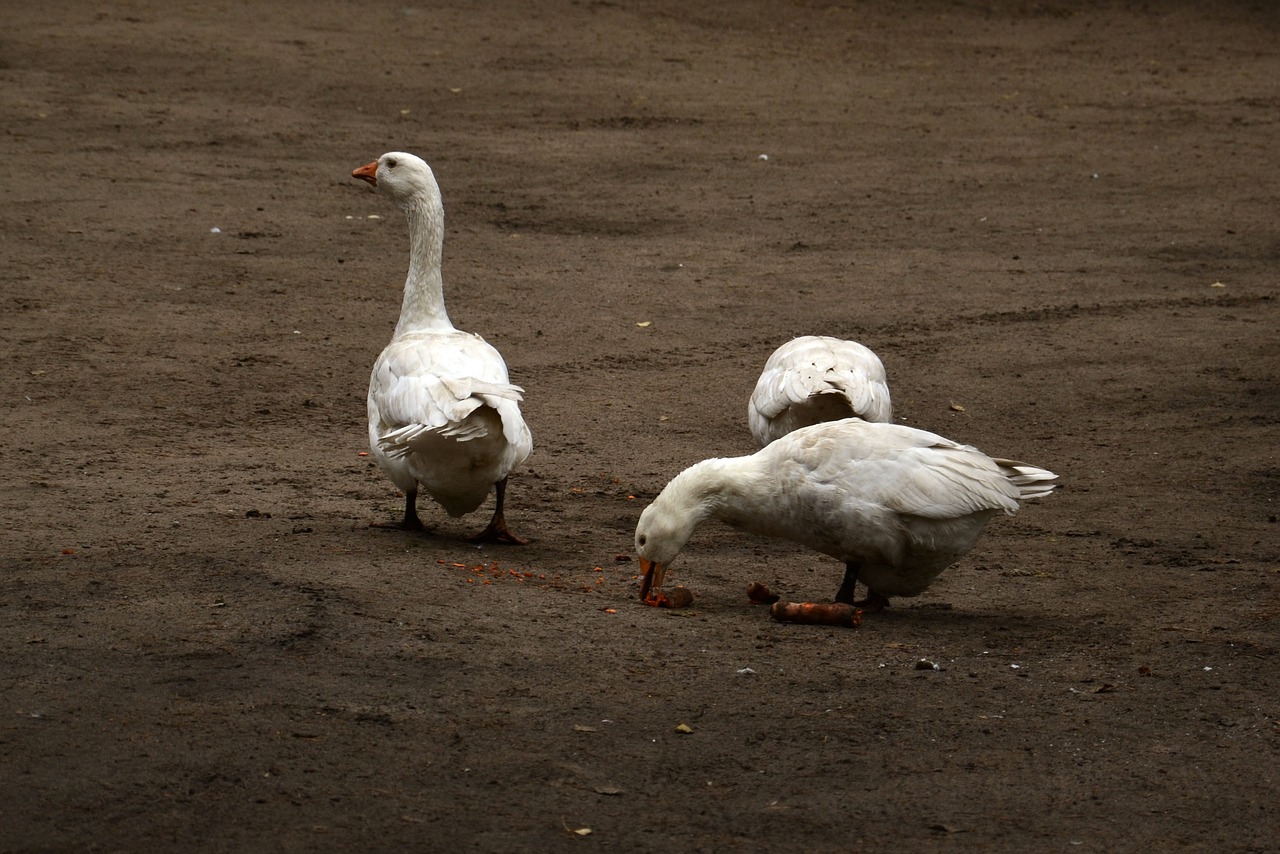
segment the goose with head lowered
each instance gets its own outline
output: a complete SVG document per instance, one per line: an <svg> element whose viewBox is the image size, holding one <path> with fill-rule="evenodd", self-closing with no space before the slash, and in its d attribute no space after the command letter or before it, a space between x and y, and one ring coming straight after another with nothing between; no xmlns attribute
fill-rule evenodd
<svg viewBox="0 0 1280 854"><path fill-rule="evenodd" d="M782 345L768 358L751 396L748 406L748 423L753 437L763 446L801 427L855 416L870 422L892 422L892 408L885 369L881 361L872 350L857 342L826 336L800 336Z"/></svg>
<svg viewBox="0 0 1280 854"><path fill-rule="evenodd" d="M796 429L749 456L703 460L677 475L641 514L634 536L642 571L641 598L655 605L667 570L703 520L715 519L745 531L797 542L844 562L846 571L834 600L873 611L885 607L890 596L915 596L927 589L943 570L973 548L990 519L999 513L1014 514L1025 500L1049 495L1058 476L1044 469L994 457L921 429L849 418ZM860 580L868 590L866 599L855 602L853 590Z"/></svg>
<svg viewBox="0 0 1280 854"><path fill-rule="evenodd" d="M453 327L445 308L441 267L444 235L443 206L439 187L428 164L413 154L392 151L351 173L389 197L404 212L409 226L410 256L400 315L391 340L374 363L367 398L370 449L381 469L406 496L403 522L380 527L423 528L415 507L419 491L424 491L454 518L478 510L492 488L496 493L496 505L490 524L475 540L517 543L526 542L510 530L503 515L508 474L532 453L532 436L520 412L523 390L510 382L504 358L480 336Z"/></svg>

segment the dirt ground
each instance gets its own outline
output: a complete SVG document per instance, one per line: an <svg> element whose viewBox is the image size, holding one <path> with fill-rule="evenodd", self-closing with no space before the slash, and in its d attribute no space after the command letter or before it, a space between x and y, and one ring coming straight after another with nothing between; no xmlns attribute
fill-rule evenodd
<svg viewBox="0 0 1280 854"><path fill-rule="evenodd" d="M2 271L0 686L0 851L1275 851L1280 834L1279 386L1280 16L1274 3L756 2L110 3L4 1L0 53ZM776 624L744 595L753 579L798 600L832 597L843 567L797 546L705 526L670 573L697 595L687 612L641 606L631 536L640 510L688 463L752 451L745 402L768 353L796 334L831 334L867 343L887 364L898 420L1059 472L1065 488L992 526L979 546L928 590L849 630ZM507 516L528 547L471 546L490 509L456 521L424 502L425 536L370 529L398 514L402 500L364 454L367 371L395 325L408 253L403 217L349 171L395 148L418 153L434 166L446 203L445 290L454 323L495 343L522 386L536 451L511 482Z"/></svg>

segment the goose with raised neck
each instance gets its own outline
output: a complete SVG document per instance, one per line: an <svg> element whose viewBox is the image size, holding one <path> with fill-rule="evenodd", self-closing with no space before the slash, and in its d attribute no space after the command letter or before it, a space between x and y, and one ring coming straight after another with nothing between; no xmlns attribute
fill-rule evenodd
<svg viewBox="0 0 1280 854"><path fill-rule="evenodd" d="M438 184L427 162L406 152L390 152L351 173L387 196L404 212L409 228L410 256L399 317L391 340L373 365L367 400L371 452L381 469L406 496L403 521L378 527L423 529L416 507L418 492L423 490L455 518L478 509L492 488L496 495L494 517L475 540L517 543L526 542L508 528L504 511L508 474L531 454L532 438L519 409L524 390L510 382L506 365L499 352L478 335L455 329L445 307L442 272L444 211Z"/></svg>

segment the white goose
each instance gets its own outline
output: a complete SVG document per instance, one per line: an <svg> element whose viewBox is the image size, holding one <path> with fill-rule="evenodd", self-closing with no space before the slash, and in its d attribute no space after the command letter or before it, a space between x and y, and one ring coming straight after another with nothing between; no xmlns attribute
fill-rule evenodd
<svg viewBox="0 0 1280 854"><path fill-rule="evenodd" d="M666 572L696 528L706 519L717 519L742 530L797 542L845 562L846 571L835 600L878 611L891 595L914 596L926 589L945 568L972 549L989 520L1000 511L1012 516L1024 500L1045 496L1055 489L1053 472L1018 462L992 458L971 447L919 429L851 418L802 428L776 440L751 456L700 461L674 478L641 514L634 537L644 575L640 595L648 602L661 587ZM866 600L854 603L854 587L860 579L869 588Z"/></svg>
<svg viewBox="0 0 1280 854"><path fill-rule="evenodd" d="M892 408L885 370L879 358L868 348L857 342L824 336L802 336L783 344L767 360L748 404L748 422L753 437L763 446L801 427L856 416L869 422L892 422Z"/></svg>
<svg viewBox="0 0 1280 854"><path fill-rule="evenodd" d="M399 320L391 340L373 366L367 400L371 451L383 471L405 495L404 529L423 528L416 511L417 494L422 488L454 518L474 511L485 501L491 487L496 489L496 507L490 524L476 539L518 543L526 542L510 531L503 516L507 475L532 452L532 438L519 409L523 389L510 383L507 368L499 352L477 335L455 329L445 309L441 266L444 236L442 199L431 168L412 153L390 152L351 173L390 197L407 215L410 238L410 261Z"/></svg>

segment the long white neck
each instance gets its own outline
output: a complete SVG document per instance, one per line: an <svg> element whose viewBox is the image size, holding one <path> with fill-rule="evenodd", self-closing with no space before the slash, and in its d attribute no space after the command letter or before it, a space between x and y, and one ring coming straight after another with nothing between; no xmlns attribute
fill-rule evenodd
<svg viewBox="0 0 1280 854"><path fill-rule="evenodd" d="M787 489L761 460L759 453L747 456L707 460L691 468L697 486L685 493L698 508L696 512L699 521L712 518L736 528L750 530L763 535L794 539L798 496L794 489Z"/></svg>
<svg viewBox="0 0 1280 854"><path fill-rule="evenodd" d="M394 334L395 338L417 331L446 331L454 329L446 312L443 293L442 262L444 231L443 206L438 194L416 194L402 205L408 224L410 240L410 260L399 320Z"/></svg>
<svg viewBox="0 0 1280 854"><path fill-rule="evenodd" d="M708 459L689 467L670 481L649 507L644 510L637 526L637 544L645 557L665 566L673 562L700 524L708 519L717 519L739 527L745 521L761 518L763 509L757 495L760 491L760 473L753 457Z"/></svg>
<svg viewBox="0 0 1280 854"><path fill-rule="evenodd" d="M688 468L669 483L661 496L693 522L691 529L709 518L728 520L738 519L743 513L753 513L755 500L752 486L756 477L750 457L707 459Z"/></svg>

